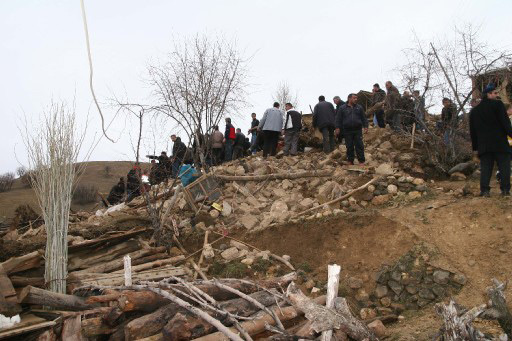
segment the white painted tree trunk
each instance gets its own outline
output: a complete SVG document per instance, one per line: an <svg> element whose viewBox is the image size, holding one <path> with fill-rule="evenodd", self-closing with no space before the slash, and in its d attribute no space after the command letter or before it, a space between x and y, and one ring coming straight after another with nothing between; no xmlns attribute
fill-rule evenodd
<svg viewBox="0 0 512 341"><path fill-rule="evenodd" d="M339 286L339 279L341 268L338 264L334 264L332 265L328 265L328 280L327 287L326 308L334 308L334 302L337 297L338 290ZM321 341L329 341L332 339L332 335L333 331L331 330L322 332Z"/></svg>

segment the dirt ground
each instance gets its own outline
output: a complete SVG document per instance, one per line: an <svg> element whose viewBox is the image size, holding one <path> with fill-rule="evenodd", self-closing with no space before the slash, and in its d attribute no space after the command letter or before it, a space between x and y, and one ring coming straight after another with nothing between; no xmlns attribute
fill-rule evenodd
<svg viewBox="0 0 512 341"><path fill-rule="evenodd" d="M512 199L502 199L495 191L492 198L482 198L471 195L464 197L456 197L452 193L465 186L478 194L478 184L475 180L467 182L447 182L431 183L433 194L412 203L394 203L382 209L357 212L338 217L320 220L307 221L303 224L289 224L268 229L256 234L248 234L243 237L246 242L280 255L290 254L293 264L300 268L309 267L318 287L325 285L327 265L333 262L342 266L342 284L352 275L363 279L366 291L374 288L374 274L385 264L392 264L416 243L427 243L437 249L438 253L432 262L442 268L463 273L467 278L467 283L454 299L469 308L486 302L485 291L493 277L506 282L512 272L512 265L510 261L512 241ZM388 326L389 340L431 340L439 329L441 322L432 304L421 310L405 312L403 321ZM497 332L500 328L493 322L477 321L478 327L485 332ZM512 290L507 289L506 296L512 298Z"/></svg>

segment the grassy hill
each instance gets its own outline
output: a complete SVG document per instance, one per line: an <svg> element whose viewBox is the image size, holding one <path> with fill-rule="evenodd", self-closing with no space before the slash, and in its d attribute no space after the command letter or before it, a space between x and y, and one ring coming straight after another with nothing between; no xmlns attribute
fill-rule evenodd
<svg viewBox="0 0 512 341"><path fill-rule="evenodd" d="M113 185L116 184L121 176L126 177L127 172L131 169L133 163L126 161L93 161L87 162L86 168L79 180L79 185L90 186L96 186L101 193L108 193ZM11 191L0 193L0 221L12 218L15 210L19 205L28 204L35 210L39 211L37 200L34 191L29 187L23 184L20 179L16 179ZM97 203L91 203L83 205L72 203L72 210L89 210L94 208ZM107 167L109 167L109 173L105 172Z"/></svg>

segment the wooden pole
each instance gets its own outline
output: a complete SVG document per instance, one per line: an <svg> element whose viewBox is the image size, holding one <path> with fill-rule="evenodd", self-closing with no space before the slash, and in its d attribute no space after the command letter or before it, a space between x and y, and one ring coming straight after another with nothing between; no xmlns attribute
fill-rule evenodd
<svg viewBox="0 0 512 341"><path fill-rule="evenodd" d="M326 301L326 307L332 309L334 306L334 301L337 296L339 285L339 279L341 268L338 264L334 264L332 265L328 265L328 279ZM322 332L321 341L331 341L333 332L332 330Z"/></svg>
<svg viewBox="0 0 512 341"><path fill-rule="evenodd" d="M129 255L125 255L124 258L124 276L125 286L131 286L132 284L132 278L131 263L131 259Z"/></svg>

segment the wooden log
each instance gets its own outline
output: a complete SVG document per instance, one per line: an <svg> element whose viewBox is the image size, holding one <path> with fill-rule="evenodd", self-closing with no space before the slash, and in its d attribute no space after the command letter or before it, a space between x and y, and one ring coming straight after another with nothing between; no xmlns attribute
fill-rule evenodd
<svg viewBox="0 0 512 341"><path fill-rule="evenodd" d="M152 313L143 316L133 320L125 326L124 332L126 341L136 340L158 334L171 318L179 311L183 309L176 304L170 303L158 309Z"/></svg>
<svg viewBox="0 0 512 341"><path fill-rule="evenodd" d="M313 177L328 177L334 174L330 171L324 170L318 171L306 171L291 173L280 173L264 175L249 175L243 176L221 175L215 175L215 177L221 180L226 181L255 181L276 180L293 179Z"/></svg>
<svg viewBox="0 0 512 341"><path fill-rule="evenodd" d="M325 203L321 205L317 206L314 207L298 213L293 217L298 217L309 213L317 210L321 208L326 207L340 201L344 200L348 198L357 192L362 190L366 188L370 185L375 182L380 178L378 177L373 178L373 179L361 186L340 197Z"/></svg>
<svg viewBox="0 0 512 341"><path fill-rule="evenodd" d="M133 239L111 246L99 248L98 250L85 250L77 254L70 255L68 266L68 271L72 271L89 268L95 265L102 265L108 262L107 266L111 266L109 261L117 260L123 256L124 255L141 249L140 241Z"/></svg>
<svg viewBox="0 0 512 341"><path fill-rule="evenodd" d="M456 307L455 301L451 300L448 304L439 303L435 305L436 313L443 318L444 324L440 334L442 340L447 341L472 340L484 341L491 339L485 338L484 334L477 329L472 324L473 320L481 314L485 310L486 305L475 307L463 314L460 314Z"/></svg>
<svg viewBox="0 0 512 341"><path fill-rule="evenodd" d="M109 326L104 322L102 317L93 317L95 318L90 318L82 320L81 325L82 329L82 334L84 337L93 338L97 337L101 335L106 335L111 334L116 330Z"/></svg>
<svg viewBox="0 0 512 341"><path fill-rule="evenodd" d="M275 321L272 316L266 313L259 313L257 317L254 320L242 322L241 325L251 336L264 332L266 324L275 325ZM299 309L291 306L279 309L277 306L272 308L274 312L278 317L282 321L289 321L303 314ZM222 333L216 332L211 334L194 339L196 341L212 341L229 340ZM325 296L321 296L313 300L316 304L324 304L326 298ZM236 332L236 329L232 328L233 332Z"/></svg>
<svg viewBox="0 0 512 341"><path fill-rule="evenodd" d="M181 255L177 256L165 259L161 259L150 262L144 264L140 264L135 266L132 266L131 269L133 273L150 269L153 269L167 265L175 264L185 259L185 256ZM112 273L124 273L124 270L117 270L119 271L115 271Z"/></svg>
<svg viewBox="0 0 512 341"><path fill-rule="evenodd" d="M208 280L207 276L204 273L195 262L192 258L188 258L187 261L193 268L201 277L202 279L207 280ZM173 237L172 237L175 242L180 250L186 255L188 253L179 240L176 236L177 235L173 235Z"/></svg>
<svg viewBox="0 0 512 341"><path fill-rule="evenodd" d="M70 274L68 277L68 283L80 286L92 285L103 286L120 286L124 285L124 273L120 274L116 273L110 274L84 273L78 274ZM181 276L185 275L185 271L181 268L170 266L166 266L160 268L143 271L133 274L132 278L133 282L142 281L155 281L174 276Z"/></svg>
<svg viewBox="0 0 512 341"><path fill-rule="evenodd" d="M165 305L169 304L169 301L163 298L159 295L150 291L127 291L122 292L117 300L119 308L124 312L135 311L152 312L161 307Z"/></svg>
<svg viewBox="0 0 512 341"><path fill-rule="evenodd" d="M202 319L188 312L184 311L176 314L164 327L162 331L165 340L187 340L209 334L215 330L213 326L206 322ZM227 312L240 316L247 317L252 315L259 311L258 307L243 298L237 298L220 303L220 307ZM259 291L248 296L265 306L270 306L276 303L274 295L266 291ZM232 325L227 318L219 318L224 325L228 326Z"/></svg>
<svg viewBox="0 0 512 341"><path fill-rule="evenodd" d="M42 251L35 251L28 254L18 257L13 257L1 263L0 264L3 268L6 274L10 274L19 272L27 270L41 266L43 261Z"/></svg>
<svg viewBox="0 0 512 341"><path fill-rule="evenodd" d="M145 232L149 230L148 228L143 228L139 227L126 232L116 233L109 236L95 239L87 240L81 243L70 245L68 247L68 252L71 254L79 250L88 249L90 250L90 248L105 244L116 245L121 241L134 237Z"/></svg>
<svg viewBox="0 0 512 341"><path fill-rule="evenodd" d="M197 264L200 269L204 256L204 249L208 243L209 230L205 231L203 246L203 252L201 252L200 257ZM197 274L198 276L199 272L195 272L193 277L195 281L196 278L197 280Z"/></svg>
<svg viewBox="0 0 512 341"><path fill-rule="evenodd" d="M72 295L61 294L30 286L28 286L22 290L19 296L19 301L20 303L37 305L46 306L61 310L86 310L99 306L96 304L87 304L83 298Z"/></svg>
<svg viewBox="0 0 512 341"><path fill-rule="evenodd" d="M339 277L341 269L339 265L335 264L333 265L328 265L328 275L327 292L326 307L330 309L334 307L334 301L337 296L339 285ZM323 341L331 341L333 333L332 329L322 332L321 339Z"/></svg>
<svg viewBox="0 0 512 341"><path fill-rule="evenodd" d="M79 272L107 273L116 270L123 268L123 258L118 258L111 261L92 266L86 269L78 271ZM164 252L166 250L165 247L158 247L156 248L146 248L136 251L128 253L132 260L140 258L148 255L160 253Z"/></svg>
<svg viewBox="0 0 512 341"><path fill-rule="evenodd" d="M2 265L0 265L0 314L9 317L14 316L21 312L21 306L19 306L16 292L9 278L4 270Z"/></svg>
<svg viewBox="0 0 512 341"><path fill-rule="evenodd" d="M44 285L44 278L42 277L30 277L14 276L10 276L10 278L11 282L14 287L24 287L29 285L32 286L43 287Z"/></svg>
<svg viewBox="0 0 512 341"><path fill-rule="evenodd" d="M312 328L317 332L321 332L334 329L340 329L348 334L352 338L356 340L362 340L377 341L378 339L373 332L368 329L367 326L353 316L348 308L345 299L339 298L335 300L335 309L331 309L317 304L312 300L303 294L301 290L293 282L288 286L286 295L294 307L304 312L307 319L312 322Z"/></svg>
<svg viewBox="0 0 512 341"><path fill-rule="evenodd" d="M81 315L71 317L67 318L63 321L63 324L61 336L61 340L76 340L78 341L82 339L81 328L82 330L82 325L81 321L82 319Z"/></svg>

